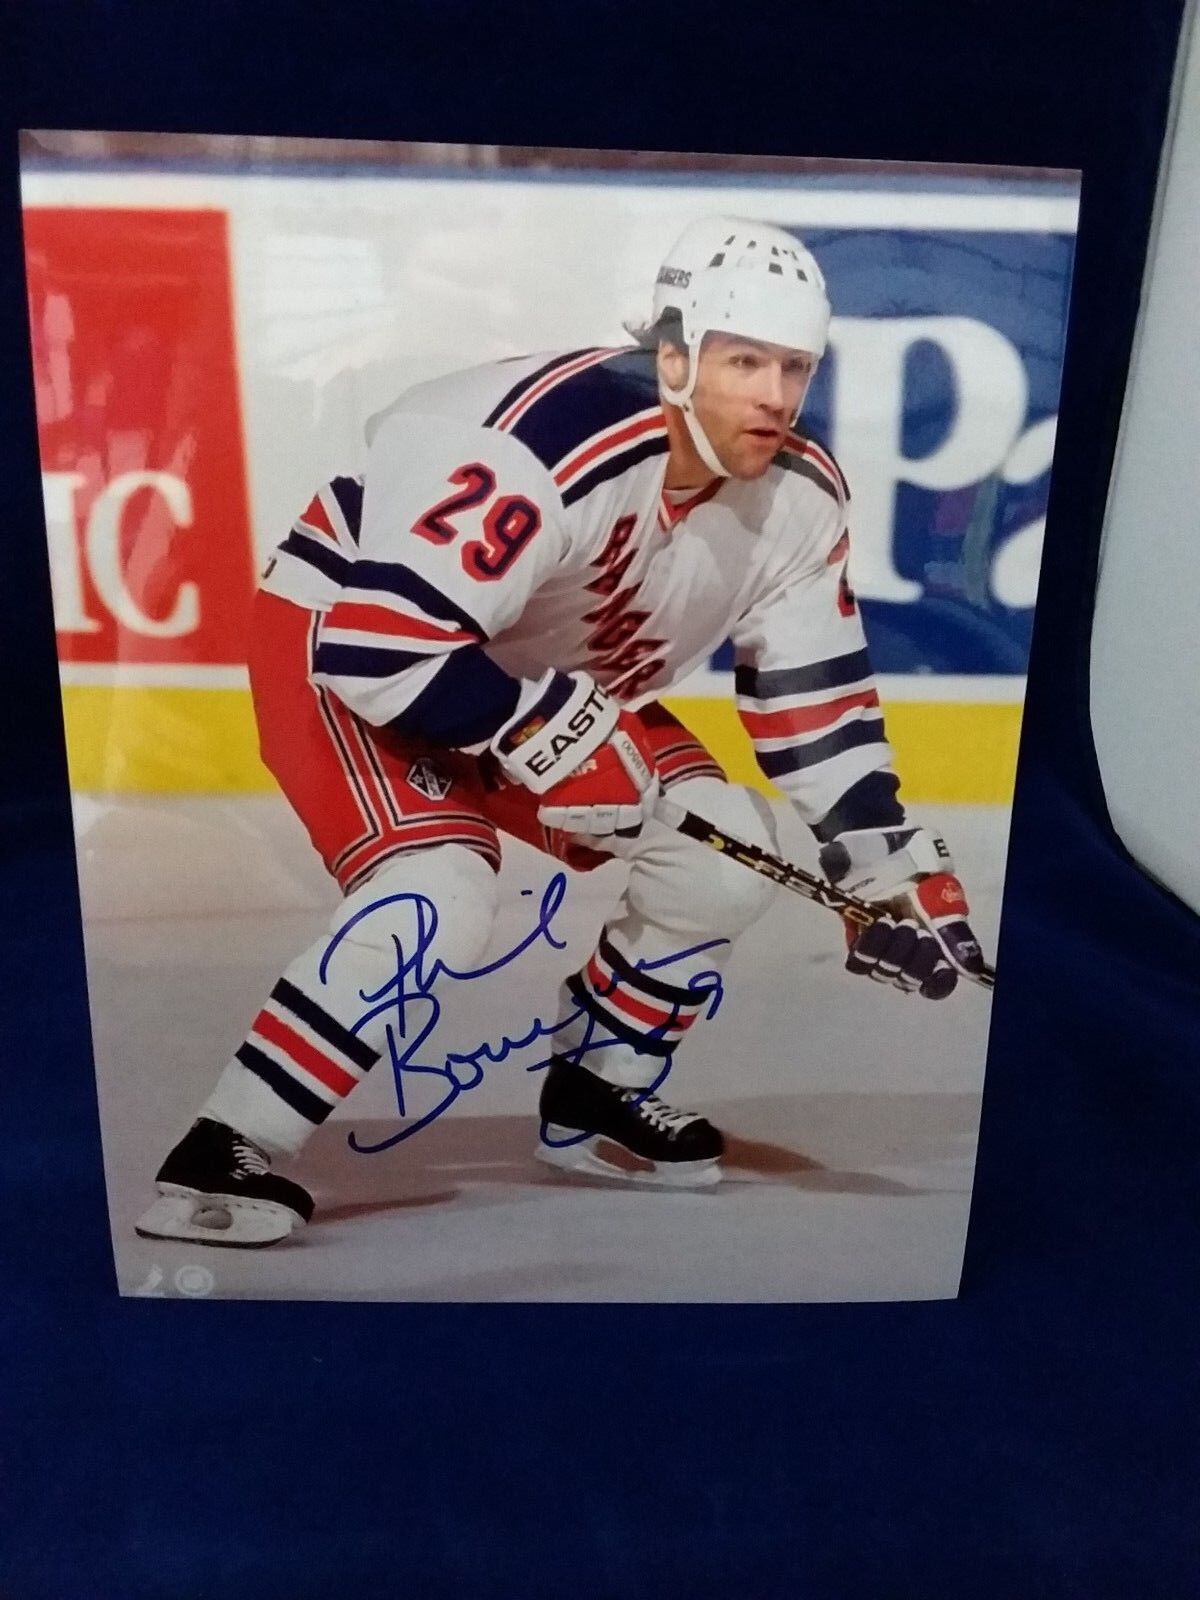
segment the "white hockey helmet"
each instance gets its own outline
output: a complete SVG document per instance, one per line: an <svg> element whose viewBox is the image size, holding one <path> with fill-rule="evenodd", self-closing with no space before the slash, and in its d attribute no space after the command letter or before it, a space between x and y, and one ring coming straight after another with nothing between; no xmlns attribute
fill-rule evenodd
<svg viewBox="0 0 1200 1600"><path fill-rule="evenodd" d="M650 323L637 335L645 341L652 335L671 337L671 324L678 319L678 334L689 354L687 382L677 390L660 383L663 400L682 409L696 448L711 470L727 475L696 419L690 400L696 381L701 343L707 332L723 332L811 353L816 364L826 350L831 312L823 276L813 256L791 233L770 224L728 217L705 218L690 225L676 241L660 268L655 285Z"/></svg>

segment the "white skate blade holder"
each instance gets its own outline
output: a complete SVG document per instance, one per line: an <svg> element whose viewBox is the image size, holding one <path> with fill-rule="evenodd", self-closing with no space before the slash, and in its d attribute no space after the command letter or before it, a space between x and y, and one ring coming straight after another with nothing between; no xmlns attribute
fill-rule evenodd
<svg viewBox="0 0 1200 1600"><path fill-rule="evenodd" d="M161 1184L159 1197L138 1220L134 1228L138 1236L233 1248L258 1248L278 1243L304 1224L303 1220L287 1207L270 1201L249 1200L242 1196L199 1193L177 1185Z"/></svg>
<svg viewBox="0 0 1200 1600"><path fill-rule="evenodd" d="M722 1174L718 1158L676 1162L655 1162L634 1156L612 1140L598 1134L580 1139L578 1131L549 1124L537 1146L534 1156L547 1165L576 1176L602 1178L640 1186L686 1189L709 1189L720 1183ZM617 1159L612 1159L605 1152L610 1150Z"/></svg>

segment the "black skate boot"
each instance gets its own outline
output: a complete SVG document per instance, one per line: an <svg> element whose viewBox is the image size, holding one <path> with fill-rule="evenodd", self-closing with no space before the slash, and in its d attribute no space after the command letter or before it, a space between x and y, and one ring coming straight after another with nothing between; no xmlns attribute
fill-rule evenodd
<svg viewBox="0 0 1200 1600"><path fill-rule="evenodd" d="M311 1218L313 1199L300 1185L269 1172L269 1158L258 1146L230 1127L211 1119L201 1117L168 1155L156 1177L159 1197L134 1226L140 1236L230 1247L257 1248L278 1242Z"/></svg>
<svg viewBox="0 0 1200 1600"><path fill-rule="evenodd" d="M543 1122L537 1156L546 1163L570 1172L620 1179L624 1181L685 1188L708 1187L719 1182L724 1139L718 1129L698 1114L675 1110L647 1091L613 1084L562 1057L554 1057L546 1074L538 1106Z"/></svg>

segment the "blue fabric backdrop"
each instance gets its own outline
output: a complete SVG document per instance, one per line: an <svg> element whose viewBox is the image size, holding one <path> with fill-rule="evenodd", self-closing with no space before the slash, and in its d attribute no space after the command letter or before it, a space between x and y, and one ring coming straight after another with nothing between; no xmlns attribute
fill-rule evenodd
<svg viewBox="0 0 1200 1600"><path fill-rule="evenodd" d="M923 1600L943 1596L1180 1600L1198 1581L1195 1321L1200 1307L1197 923L1127 863L1106 822L1086 721L1087 644L1097 542L1134 320L1179 12L1176 0L1047 1L1018 11L985 3L668 5L271 4L39 0L5 7L0 184L0 382L3 386L3 723L0 934L4 975L0 1195L4 1295L0 1316L0 1590L8 1600L338 1600L357 1595L592 1600L623 1596ZM23 309L15 125L309 133L517 143L806 153L1083 167L1084 202L1013 851L965 1291L960 1303L861 1308L467 1307L120 1301L114 1296L97 1130Z"/></svg>

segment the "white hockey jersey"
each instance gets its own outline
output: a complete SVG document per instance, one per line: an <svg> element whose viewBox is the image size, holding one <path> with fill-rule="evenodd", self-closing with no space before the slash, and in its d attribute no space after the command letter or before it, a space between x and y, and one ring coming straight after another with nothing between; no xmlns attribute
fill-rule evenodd
<svg viewBox="0 0 1200 1600"><path fill-rule="evenodd" d="M587 671L617 698L634 706L662 696L728 638L735 644L737 704L762 768L812 823L821 820L855 782L892 764L859 616L846 581L848 490L830 452L797 434L758 481L719 480L680 505L663 494L669 444L650 351L596 348L494 363L414 387L372 422L364 477L338 479L319 492L272 557L263 587L321 612L312 675L367 721L404 730L455 725L455 708L470 707L470 736L445 740L465 745L488 735L485 682L503 672L530 683L551 668Z"/></svg>

